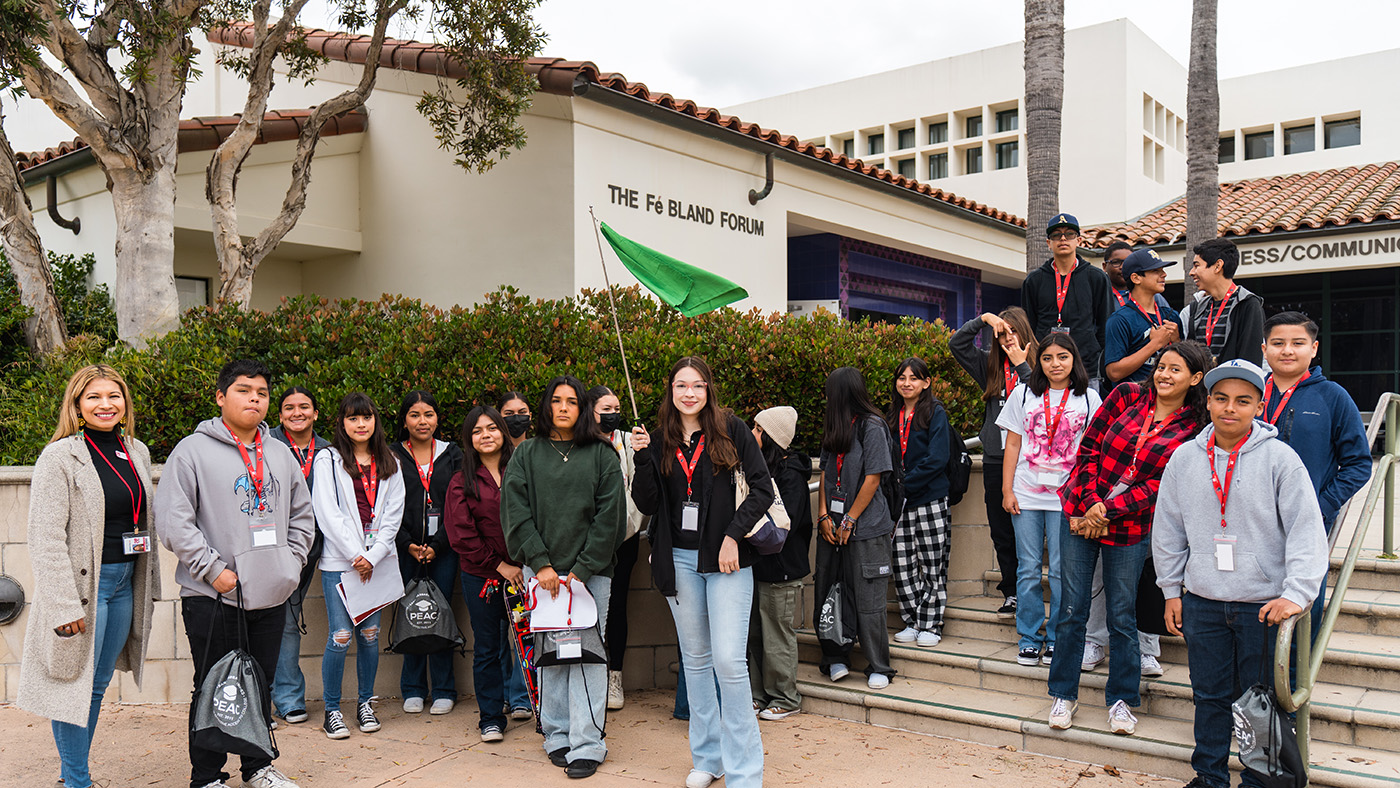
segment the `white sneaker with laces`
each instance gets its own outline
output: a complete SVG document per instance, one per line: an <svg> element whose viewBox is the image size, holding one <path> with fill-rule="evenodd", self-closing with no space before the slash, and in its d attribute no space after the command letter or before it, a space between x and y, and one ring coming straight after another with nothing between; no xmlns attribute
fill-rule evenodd
<svg viewBox="0 0 1400 788"><path fill-rule="evenodd" d="M431 706L429 713L432 715L445 715L451 712L455 705L455 701L447 698L441 698L434 701Z"/></svg>
<svg viewBox="0 0 1400 788"><path fill-rule="evenodd" d="M1057 697L1053 702L1049 717L1049 724L1052 729L1066 730L1072 727L1072 720L1077 707L1077 701L1071 701Z"/></svg>
<svg viewBox="0 0 1400 788"><path fill-rule="evenodd" d="M1131 712L1127 704L1120 699L1109 709L1109 727L1114 734L1123 735L1134 735L1137 719Z"/></svg>
<svg viewBox="0 0 1400 788"><path fill-rule="evenodd" d="M873 673L868 677L867 682L868 688L875 690L883 689L888 687L890 683L889 677L883 674L877 673Z"/></svg>
<svg viewBox="0 0 1400 788"><path fill-rule="evenodd" d="M606 706L608 710L619 710L623 708L625 703L625 698L622 680L623 676L622 671L609 671L607 701Z"/></svg>
<svg viewBox="0 0 1400 788"><path fill-rule="evenodd" d="M1145 677L1161 677L1164 672L1159 660L1155 656L1143 654L1140 659L1141 669L1141 675Z"/></svg>
<svg viewBox="0 0 1400 788"><path fill-rule="evenodd" d="M1102 663L1105 657L1105 653L1103 647L1096 643L1086 641L1080 669L1084 672L1093 671L1098 665Z"/></svg>
<svg viewBox="0 0 1400 788"><path fill-rule="evenodd" d="M941 641L941 635L930 631L920 631L917 636L916 645L920 647L929 648L936 647Z"/></svg>
<svg viewBox="0 0 1400 788"><path fill-rule="evenodd" d="M297 784L282 774L273 766L269 765L255 773L251 779L243 781L245 788L297 788Z"/></svg>
<svg viewBox="0 0 1400 788"><path fill-rule="evenodd" d="M718 779L724 775L714 775L701 770L692 769L688 775L685 782L686 788L706 788Z"/></svg>
<svg viewBox="0 0 1400 788"><path fill-rule="evenodd" d="M896 633L893 637L894 642L901 643L908 643L916 641L920 631L913 627L906 627Z"/></svg>
<svg viewBox="0 0 1400 788"><path fill-rule="evenodd" d="M419 697L406 697L403 702L403 712L413 714L420 713L424 710L425 702L423 698Z"/></svg>

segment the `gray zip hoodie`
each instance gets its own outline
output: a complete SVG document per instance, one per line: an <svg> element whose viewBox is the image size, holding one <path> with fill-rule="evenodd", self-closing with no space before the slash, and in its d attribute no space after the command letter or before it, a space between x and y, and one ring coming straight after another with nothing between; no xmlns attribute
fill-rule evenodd
<svg viewBox="0 0 1400 788"><path fill-rule="evenodd" d="M1256 420L1238 455L1226 507L1227 527L1222 530L1220 505L1212 483L1207 451L1214 451L1218 478L1225 483L1229 453L1213 446L1214 426L1208 426L1193 440L1179 447L1166 465L1159 489L1151 538L1158 583L1166 599L1180 598L1183 588L1194 595L1218 601L1263 603L1283 596L1306 610L1317 594L1328 568L1326 537L1319 508L1307 470L1293 449L1277 438L1277 428ZM1233 537L1233 572L1218 569L1216 537Z"/></svg>
<svg viewBox="0 0 1400 788"><path fill-rule="evenodd" d="M156 529L163 544L177 556L176 580L183 596L220 597L211 584L225 568L238 574L245 610L266 609L282 604L295 591L316 531L309 489L292 453L285 444L272 438L265 423L259 426L264 455L264 493L268 515L276 522L276 545L254 547L249 514L257 508L257 497L237 444L220 417L201 422L193 434L179 441L165 464L154 502ZM221 596L227 604L237 604L235 592ZM257 461L250 448L249 459Z"/></svg>

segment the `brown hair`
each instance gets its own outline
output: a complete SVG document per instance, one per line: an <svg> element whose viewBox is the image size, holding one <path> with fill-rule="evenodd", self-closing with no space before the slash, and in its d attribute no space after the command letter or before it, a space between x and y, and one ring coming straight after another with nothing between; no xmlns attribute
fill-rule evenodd
<svg viewBox="0 0 1400 788"><path fill-rule="evenodd" d="M711 369L703 359L697 356L687 356L679 359L670 370L663 398L659 408L658 420L661 448L661 469L664 474L670 474L677 449L685 439L680 412L675 406L672 396L672 386L680 370L690 368L699 373L706 385L707 393L705 404L699 414L700 425L706 438L707 448L716 473L736 467L739 463L738 453L727 429L727 422L731 412L721 407L714 385Z"/></svg>
<svg viewBox="0 0 1400 788"><path fill-rule="evenodd" d="M125 404L124 422L120 427L123 434L129 437L135 436L133 406L128 385L120 373L107 364L96 364L84 367L73 374L67 383L60 407L57 427L49 442L52 443L77 433L81 428L81 410L78 403L87 388L94 380L102 379L110 380L118 386Z"/></svg>
<svg viewBox="0 0 1400 788"><path fill-rule="evenodd" d="M994 338L988 351L986 382L983 397L984 401L990 401L1008 395L1004 390L1003 362L1007 361L1000 342ZM1036 359L1038 346L1027 315L1022 308L1013 306L1002 311L998 316L1016 332L1017 337L1026 347L1028 359Z"/></svg>

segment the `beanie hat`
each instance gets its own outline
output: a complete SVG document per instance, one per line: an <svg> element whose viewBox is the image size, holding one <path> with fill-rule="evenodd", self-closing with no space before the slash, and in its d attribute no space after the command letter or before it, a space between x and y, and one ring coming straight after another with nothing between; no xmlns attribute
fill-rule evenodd
<svg viewBox="0 0 1400 788"><path fill-rule="evenodd" d="M798 417L797 411L791 406L778 406L764 410L755 416L755 423L784 450L789 449L795 433Z"/></svg>

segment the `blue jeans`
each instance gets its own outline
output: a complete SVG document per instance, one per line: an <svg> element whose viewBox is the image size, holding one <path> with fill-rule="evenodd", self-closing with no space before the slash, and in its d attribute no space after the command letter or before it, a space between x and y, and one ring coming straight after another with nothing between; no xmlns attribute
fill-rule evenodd
<svg viewBox="0 0 1400 788"><path fill-rule="evenodd" d="M511 710L522 709L534 709L525 678L518 659L509 640L513 637L513 626L507 621L503 620L501 630L503 639L506 643L506 650L507 658L502 668L503 679L506 701Z"/></svg>
<svg viewBox="0 0 1400 788"><path fill-rule="evenodd" d="M684 656L678 644L677 674L677 687L674 704L673 713L674 718L687 721L690 719L690 710L685 673Z"/></svg>
<svg viewBox="0 0 1400 788"><path fill-rule="evenodd" d="M288 713L306 708L305 693L305 680L299 664L302 632L300 619L304 616L304 595L300 603L291 604L300 594L300 589L289 601L288 611L283 631L276 670L271 685L272 706L277 715L285 718Z"/></svg>
<svg viewBox="0 0 1400 788"><path fill-rule="evenodd" d="M1068 531L1068 521L1062 512L1023 509L1021 513L1011 515L1015 535L1017 559L1017 604L1016 622L1020 649L1037 649L1044 645L1055 648L1061 599L1061 534ZM1041 580L1042 555L1047 546L1049 555L1049 579L1051 594L1048 624L1043 611ZM1042 623L1046 623L1043 641L1039 633Z"/></svg>
<svg viewBox="0 0 1400 788"><path fill-rule="evenodd" d="M1189 670L1194 701L1194 736L1196 744L1190 761L1196 774L1214 786L1230 786L1228 762L1233 736L1233 718L1231 704L1250 686L1257 682L1271 680L1274 628L1257 620L1262 603L1222 602L1184 593L1182 597L1182 630L1186 639ZM1258 787L1263 785L1256 773L1245 769L1241 781L1242 786Z"/></svg>
<svg viewBox="0 0 1400 788"><path fill-rule="evenodd" d="M1087 624L1092 602L1092 588L1096 565L1102 557L1102 573L1109 638L1109 675L1105 690L1105 702L1109 707L1120 700L1133 707L1140 706L1141 665L1136 613L1137 589L1144 565L1151 552L1151 541L1147 538L1131 546L1112 546L1068 532L1067 519L1060 546L1062 573L1062 598L1056 640L1061 646L1056 650L1049 674L1049 694L1058 699L1077 700Z"/></svg>
<svg viewBox="0 0 1400 788"><path fill-rule="evenodd" d="M544 750L549 753L565 748L570 762L586 759L602 762L608 753L603 738L606 713L608 666L603 664L578 664L550 666L539 669L541 712L541 726L544 732ZM605 630L612 578L595 575L585 582L586 589L595 600L600 630ZM527 577L533 574L526 568Z"/></svg>
<svg viewBox="0 0 1400 788"><path fill-rule="evenodd" d="M483 578L464 572L460 576L463 596L467 604L473 636L472 664L474 687L479 713L479 728L494 724L504 730L506 723L504 710L506 687L505 677L511 673L518 673L517 660L513 648L503 635L502 623L507 620L502 594L498 588L483 600L481 593L487 581ZM523 707L531 706L527 697Z"/></svg>
<svg viewBox="0 0 1400 788"><path fill-rule="evenodd" d="M416 697L421 698L428 697L430 683L432 700L446 699L455 701L457 697L453 667L453 651L449 648L432 654L403 654L400 685L402 698ZM426 576L435 583L448 602L450 607L458 575L458 556L450 552L436 557L426 568ZM406 552L400 556L401 574L406 583L412 578L417 576L419 563Z"/></svg>
<svg viewBox="0 0 1400 788"><path fill-rule="evenodd" d="M358 625L354 625L336 589L343 573L321 570L321 578L328 619L328 637L322 660L323 699L326 711L339 709L345 662L353 630L357 642L356 657L356 669L358 688L358 703L368 702L373 696L379 658L378 638L382 611L374 613Z"/></svg>
<svg viewBox="0 0 1400 788"><path fill-rule="evenodd" d="M701 573L697 568L698 550L673 549L677 595L668 600L675 622L685 670L690 709L689 732L693 769L724 776L728 788L745 788L762 784L764 754L757 722L753 709L746 649L754 589L752 570L747 568L731 573Z"/></svg>
<svg viewBox="0 0 1400 788"><path fill-rule="evenodd" d="M99 577L93 630L94 654L93 684L87 726L83 727L56 721L52 722L52 729L61 764L61 776L67 788L88 788L91 784L88 759L102 700L113 676L116 661L126 644L132 623L133 611L133 579L137 562L102 564Z"/></svg>

